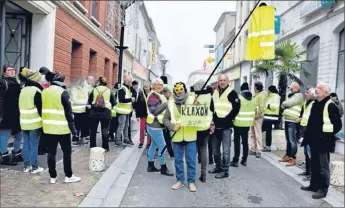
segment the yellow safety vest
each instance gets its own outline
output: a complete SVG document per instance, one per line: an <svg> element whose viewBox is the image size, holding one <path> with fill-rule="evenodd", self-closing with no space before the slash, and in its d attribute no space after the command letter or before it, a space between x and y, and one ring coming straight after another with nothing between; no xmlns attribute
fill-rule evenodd
<svg viewBox="0 0 345 208"><path fill-rule="evenodd" d="M210 125L212 121L212 113L210 109L211 97L211 95L209 94L203 94L199 95L197 102L201 105L206 105L208 107L208 111L207 122L204 123L203 126L200 127L199 130L202 131L208 130L210 127Z"/></svg>
<svg viewBox="0 0 345 208"><path fill-rule="evenodd" d="M195 141L197 136L197 131L200 129L197 127L182 127L182 125L178 131L174 133L174 135L172 139L172 142L180 142L184 141L189 142ZM171 116L171 123L176 125L180 125L181 119L181 117L180 112L179 112L175 102L174 99L169 101L168 105ZM191 104L194 102L194 98L193 96L189 96L187 99L185 104Z"/></svg>
<svg viewBox="0 0 345 208"><path fill-rule="evenodd" d="M71 89L70 97L73 97L72 96L72 92L74 91L78 94L77 95L78 100L83 100L88 97L85 97L85 93L84 93L86 89L80 87L76 87ZM75 113L85 113L86 111L86 104L80 105L78 105L74 103L71 101L72 106L72 112ZM73 99L71 98L71 100L72 100Z"/></svg>
<svg viewBox="0 0 345 208"><path fill-rule="evenodd" d="M323 114L323 123L324 121L323 128L323 132L326 133L333 133L334 131L334 127L330 120L329 115L328 109L329 105L330 104L334 102L330 99L326 102L326 103L324 107Z"/></svg>
<svg viewBox="0 0 345 208"><path fill-rule="evenodd" d="M130 114L133 110L132 102L126 103L120 103L119 100L117 95L117 97L116 112L120 114L122 114L126 115ZM122 90L123 88L125 91L125 97L126 99L130 99L132 97L132 93L130 91L126 86L122 86Z"/></svg>
<svg viewBox="0 0 345 208"><path fill-rule="evenodd" d="M277 121L279 120L280 101L280 97L278 94L274 93L270 93L266 101L265 108L265 112L264 119L268 120ZM268 106L269 104L270 108L268 108Z"/></svg>
<svg viewBox="0 0 345 208"><path fill-rule="evenodd" d="M218 89L215 90L213 96L214 108L215 112L219 118L224 118L230 113L232 109L232 105L228 100L228 96L232 90L229 86L223 93L220 97Z"/></svg>
<svg viewBox="0 0 345 208"><path fill-rule="evenodd" d="M256 104L254 100L249 100L245 99L241 94L239 97L241 102L239 114L235 117L234 123L233 121L234 126L241 127L249 127L253 126L254 122L256 106Z"/></svg>
<svg viewBox="0 0 345 208"><path fill-rule="evenodd" d="M310 116L310 112L312 107L314 103L314 101L310 102L308 106L306 106L307 101L306 100L303 107L304 111L302 117L302 119L300 125L305 127L306 125L307 127L309 116Z"/></svg>
<svg viewBox="0 0 345 208"><path fill-rule="evenodd" d="M246 48L246 53L245 60L270 60L275 58L275 24L274 26L275 18L274 14L275 10L273 6L263 6L255 9L251 17L248 33Z"/></svg>
<svg viewBox="0 0 345 208"><path fill-rule="evenodd" d="M105 107L109 109L110 110L112 110L112 107L110 101L110 94L111 92L109 88L105 86L100 86L96 87L93 91L93 100L92 104L95 104L97 97L100 94L102 94L105 102Z"/></svg>
<svg viewBox="0 0 345 208"><path fill-rule="evenodd" d="M301 111L302 109L302 105L297 105L293 106L284 110L283 113L284 116L286 120L290 120L288 119L294 120L298 119L300 116Z"/></svg>
<svg viewBox="0 0 345 208"><path fill-rule="evenodd" d="M41 92L42 91L38 88L34 86L27 86L29 87L24 87L21 91L19 98L20 121L20 125L22 130L35 130L41 128L42 128L42 120L34 103L34 98L37 92Z"/></svg>
<svg viewBox="0 0 345 208"><path fill-rule="evenodd" d="M159 94L153 91L147 96L146 100L147 114L148 114L146 119L146 123L148 124L152 124L154 121L155 116L151 113L150 112L148 106L148 100L151 95L154 94L160 97L160 99L162 103L166 103L167 101L164 95ZM165 112L164 110L162 113L157 116L157 119L160 124L163 124L163 119Z"/></svg>
<svg viewBox="0 0 345 208"><path fill-rule="evenodd" d="M50 87L43 90L42 93L42 111L43 129L44 133L49 134L58 135L71 134L65 114L64 108L61 102L61 96L62 94L65 90L61 87L55 85L51 85Z"/></svg>

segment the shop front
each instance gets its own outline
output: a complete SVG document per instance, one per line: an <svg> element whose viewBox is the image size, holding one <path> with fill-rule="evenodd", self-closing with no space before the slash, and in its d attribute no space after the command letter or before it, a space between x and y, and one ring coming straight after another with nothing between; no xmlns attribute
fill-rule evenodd
<svg viewBox="0 0 345 208"><path fill-rule="evenodd" d="M133 80L135 80L139 83L139 87L142 87L144 82L147 80L148 80L148 70L139 63L137 61L133 60L132 69Z"/></svg>
<svg viewBox="0 0 345 208"><path fill-rule="evenodd" d="M122 80L121 78L122 82L124 79L123 79L125 75L133 76L132 75L133 59L131 55L130 55L128 51L125 51L123 58L123 65L122 69L123 67Z"/></svg>

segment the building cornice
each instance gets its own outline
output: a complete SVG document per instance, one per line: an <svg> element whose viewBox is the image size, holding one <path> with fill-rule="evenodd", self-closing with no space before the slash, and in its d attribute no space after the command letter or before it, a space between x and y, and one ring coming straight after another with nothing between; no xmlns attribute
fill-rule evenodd
<svg viewBox="0 0 345 208"><path fill-rule="evenodd" d="M225 16L228 15L235 15L236 17L236 12L223 12L217 22L213 30L215 31L213 32L218 32L216 31L220 28L219 27L221 24L222 23L225 21Z"/></svg>

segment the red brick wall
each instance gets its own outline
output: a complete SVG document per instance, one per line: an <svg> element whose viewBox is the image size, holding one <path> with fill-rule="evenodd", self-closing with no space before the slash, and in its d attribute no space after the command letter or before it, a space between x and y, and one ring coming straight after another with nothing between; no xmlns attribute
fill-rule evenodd
<svg viewBox="0 0 345 208"><path fill-rule="evenodd" d="M109 59L109 66L111 66L118 63L118 56L115 52L114 48L104 42L75 19L61 8L58 8L56 15L55 43L54 54L54 71L62 72L66 77L66 83L68 84L76 79L80 77L85 77L89 75L94 75L96 80L100 76L105 76L108 80L109 85L113 84L118 80L114 80L117 71L114 72L113 70L106 72L108 68L112 69L114 67L105 67L105 59ZM100 17L98 21L102 23L102 30L104 32L106 1L99 1L100 6L99 7L100 12L98 13ZM72 62L72 40L78 41L81 45L79 49L73 54L73 65ZM96 56L92 62L90 67L89 56L90 49L96 52ZM89 2L85 2L85 7L89 9Z"/></svg>

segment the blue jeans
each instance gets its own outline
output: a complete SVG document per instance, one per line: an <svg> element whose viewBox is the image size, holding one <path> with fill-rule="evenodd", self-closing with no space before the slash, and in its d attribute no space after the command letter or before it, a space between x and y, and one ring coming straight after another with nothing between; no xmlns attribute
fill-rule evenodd
<svg viewBox="0 0 345 208"><path fill-rule="evenodd" d="M191 183L195 183L196 173L196 143L195 141L193 142L187 142L183 144L184 143L173 142L173 147L175 159L175 165L177 182L185 183L184 182L185 178L184 173L184 157L186 158L187 170L187 180L189 184Z"/></svg>
<svg viewBox="0 0 345 208"><path fill-rule="evenodd" d="M224 172L229 172L230 164L230 157L231 143L231 139L232 129L215 129L215 138L213 138L213 145L212 143L214 159L216 164L216 169L222 170ZM222 153L222 157L220 149L222 145L223 150Z"/></svg>
<svg viewBox="0 0 345 208"><path fill-rule="evenodd" d="M20 147L23 136L23 131L21 131L17 133L14 135L15 139L14 137L13 151L17 153L18 152L19 152L21 148Z"/></svg>
<svg viewBox="0 0 345 208"><path fill-rule="evenodd" d="M157 147L159 148L158 153L160 164L162 165L166 164L165 157L165 153L161 154L165 146L165 141L162 129L154 129L147 125L146 128L147 128L147 132L151 137L151 143L148 152L148 161L153 161L156 148Z"/></svg>
<svg viewBox="0 0 345 208"><path fill-rule="evenodd" d="M289 122L285 122L285 135L287 143L286 150L286 155L292 158L296 159L297 147L297 125L300 125L297 123Z"/></svg>
<svg viewBox="0 0 345 208"><path fill-rule="evenodd" d="M0 129L0 150L2 154L3 154L7 152L8 144L8 140L11 133L11 129Z"/></svg>
<svg viewBox="0 0 345 208"><path fill-rule="evenodd" d="M38 163L37 159L38 155L38 146L41 133L41 129L39 129L35 130L23 131L24 141L23 147L23 151L24 167L27 167L32 166L34 170L35 169L38 167Z"/></svg>

